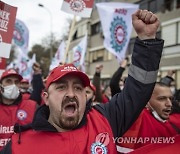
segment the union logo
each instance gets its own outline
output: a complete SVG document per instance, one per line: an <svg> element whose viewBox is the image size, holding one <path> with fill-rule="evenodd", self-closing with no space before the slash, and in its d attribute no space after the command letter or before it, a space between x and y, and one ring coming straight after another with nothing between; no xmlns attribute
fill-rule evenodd
<svg viewBox="0 0 180 154"><path fill-rule="evenodd" d="M100 133L96 136L95 141L91 146L91 153L94 154L107 154L108 151L106 146L109 144L110 140L109 134L106 132L102 132L104 133Z"/></svg>
<svg viewBox="0 0 180 154"><path fill-rule="evenodd" d="M92 144L91 147L91 153L94 154L107 154L107 149L105 145L99 142L96 142Z"/></svg>
<svg viewBox="0 0 180 154"><path fill-rule="evenodd" d="M26 120L27 114L24 110L20 109L17 111L17 118L20 120L24 120L25 118Z"/></svg>
<svg viewBox="0 0 180 154"><path fill-rule="evenodd" d="M17 44L19 46L23 46L25 42L24 38L23 37L24 30L20 24L18 23L16 23L15 26L13 37L13 38L15 42L15 44Z"/></svg>
<svg viewBox="0 0 180 154"><path fill-rule="evenodd" d="M82 0L72 0L69 2L70 6L70 7L73 11L78 12L78 13L83 11L84 9L85 7L86 9L86 5L84 1Z"/></svg>
<svg viewBox="0 0 180 154"><path fill-rule="evenodd" d="M111 40L110 45L111 43L112 47L115 51L120 53L123 48L125 45L127 41L127 26L124 20L121 18L117 16L118 17L115 17L111 23L110 31L111 35Z"/></svg>

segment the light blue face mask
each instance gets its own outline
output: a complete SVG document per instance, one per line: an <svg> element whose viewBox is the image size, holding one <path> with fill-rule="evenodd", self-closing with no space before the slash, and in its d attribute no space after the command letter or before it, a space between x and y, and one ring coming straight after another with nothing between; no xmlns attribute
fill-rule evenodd
<svg viewBox="0 0 180 154"><path fill-rule="evenodd" d="M9 86L2 87L3 89L3 90L2 94L4 98L14 100L18 98L16 97L18 97L20 92L18 87L14 84L13 85L9 85Z"/></svg>

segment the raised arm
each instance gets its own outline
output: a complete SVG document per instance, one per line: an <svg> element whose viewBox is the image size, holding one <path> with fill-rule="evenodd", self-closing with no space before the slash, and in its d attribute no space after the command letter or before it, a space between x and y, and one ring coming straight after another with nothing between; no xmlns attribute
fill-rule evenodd
<svg viewBox="0 0 180 154"><path fill-rule="evenodd" d="M137 33L138 37L136 40L132 57L132 63L129 68L128 76L126 80L125 86L121 93L115 94L110 103L103 105L96 106L96 109L106 116L108 120L111 125L115 138L116 137L122 136L125 132L133 123L139 115L143 109L150 98L156 81L161 56L163 47L163 42L165 41L156 38L156 33L160 23L156 15L146 10L139 10L132 15L132 21L134 28Z"/></svg>
<svg viewBox="0 0 180 154"><path fill-rule="evenodd" d="M34 72L33 76L32 83L33 90L31 94L30 99L36 101L39 105L41 102L41 93L44 87L43 85L42 76L42 71L39 64L38 63L34 63L33 68Z"/></svg>

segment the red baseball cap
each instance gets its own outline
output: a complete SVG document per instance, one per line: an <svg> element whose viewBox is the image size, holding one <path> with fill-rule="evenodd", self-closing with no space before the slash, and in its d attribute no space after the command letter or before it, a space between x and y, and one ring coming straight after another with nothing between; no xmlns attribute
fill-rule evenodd
<svg viewBox="0 0 180 154"><path fill-rule="evenodd" d="M24 79L24 77L21 81L21 83L29 83L29 80L28 79Z"/></svg>
<svg viewBox="0 0 180 154"><path fill-rule="evenodd" d="M5 71L4 71L1 76L0 81L1 81L5 78L11 76L17 76L18 77L20 81L24 78L13 69L9 69Z"/></svg>
<svg viewBox="0 0 180 154"><path fill-rule="evenodd" d="M91 82L89 87L95 92L93 93L96 93L96 88Z"/></svg>
<svg viewBox="0 0 180 154"><path fill-rule="evenodd" d="M65 64L67 65L62 65L57 67L53 69L47 78L46 83L46 89L48 89L51 83L55 82L60 79L66 75L70 75L69 74L79 77L82 81L85 87L90 85L90 81L88 76L84 73L79 70L72 64Z"/></svg>

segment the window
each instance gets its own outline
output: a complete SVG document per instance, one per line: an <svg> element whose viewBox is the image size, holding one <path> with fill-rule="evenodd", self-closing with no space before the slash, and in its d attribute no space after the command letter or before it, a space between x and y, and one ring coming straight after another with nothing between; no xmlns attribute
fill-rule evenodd
<svg viewBox="0 0 180 154"><path fill-rule="evenodd" d="M163 12L164 10L164 0L158 0L156 5L157 7L157 12Z"/></svg>
<svg viewBox="0 0 180 154"><path fill-rule="evenodd" d="M89 61L90 63L95 62L102 61L111 60L112 58L112 54L106 50L104 49L99 50L90 52L89 53Z"/></svg>
<svg viewBox="0 0 180 154"><path fill-rule="evenodd" d="M154 13L157 12L157 2L153 0L151 1L149 1L149 5L148 9Z"/></svg>
<svg viewBox="0 0 180 154"><path fill-rule="evenodd" d="M94 35L100 33L102 30L100 22L96 23L91 26L91 35Z"/></svg>
<svg viewBox="0 0 180 154"><path fill-rule="evenodd" d="M148 10L148 5L147 1L143 1L139 3L140 7L140 9L144 9Z"/></svg>
<svg viewBox="0 0 180 154"><path fill-rule="evenodd" d="M165 0L165 8L169 11L173 10L172 9L172 0Z"/></svg>
<svg viewBox="0 0 180 154"><path fill-rule="evenodd" d="M180 44L180 22L178 22L178 44Z"/></svg>
<svg viewBox="0 0 180 154"><path fill-rule="evenodd" d="M177 41L176 43L177 39L176 38L177 34L176 36L177 32L176 25L178 24L175 23L173 23L162 27L162 39L164 39L165 40L164 45L165 46L169 46L176 45Z"/></svg>
<svg viewBox="0 0 180 154"><path fill-rule="evenodd" d="M112 53L106 50L104 52L104 61L111 60L112 58Z"/></svg>
<svg viewBox="0 0 180 154"><path fill-rule="evenodd" d="M77 38L77 30L73 36L73 40L76 40Z"/></svg>
<svg viewBox="0 0 180 154"><path fill-rule="evenodd" d="M85 35L85 34L87 31L87 24L83 24L85 25L80 25L77 30L77 36L78 38L84 35Z"/></svg>
<svg viewBox="0 0 180 154"><path fill-rule="evenodd" d="M176 8L180 8L180 0L177 0L177 4Z"/></svg>
<svg viewBox="0 0 180 154"><path fill-rule="evenodd" d="M136 3L140 5L140 9L144 9L152 11L154 13L162 11L164 7L164 1L166 0L142 0L139 2Z"/></svg>
<svg viewBox="0 0 180 154"><path fill-rule="evenodd" d="M94 54L93 61L92 62L104 61L103 60L103 56L104 50L97 50L99 51L95 51Z"/></svg>

